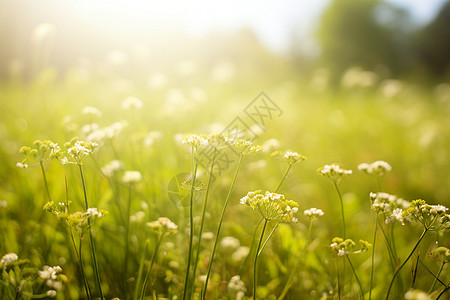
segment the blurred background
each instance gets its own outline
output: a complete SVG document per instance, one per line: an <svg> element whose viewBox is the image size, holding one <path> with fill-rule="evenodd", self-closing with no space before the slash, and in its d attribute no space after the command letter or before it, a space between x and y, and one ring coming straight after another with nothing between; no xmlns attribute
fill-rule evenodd
<svg viewBox="0 0 450 300"><path fill-rule="evenodd" d="M201 58L197 63L204 66L216 60L234 63L239 68L243 60L254 61L264 73L274 68L274 56L291 66L293 71L310 77L317 68L326 68L331 83L336 83L345 71L352 67L357 67L375 72L378 76L404 78L427 84L448 79L450 55L450 2L443 0L384 0L334 0L300 1L291 0L275 1L209 1L197 0L181 3L175 0L163 1L129 1L45 0L41 1L5 0L0 2L0 38L2 42L0 53L0 77L7 78L19 73L28 79L49 66L56 67L60 76L73 67L87 71L104 72L107 64L121 65L120 71L130 76L146 76L154 70L162 70L183 59L195 60ZM184 66L186 70L194 66Z"/></svg>

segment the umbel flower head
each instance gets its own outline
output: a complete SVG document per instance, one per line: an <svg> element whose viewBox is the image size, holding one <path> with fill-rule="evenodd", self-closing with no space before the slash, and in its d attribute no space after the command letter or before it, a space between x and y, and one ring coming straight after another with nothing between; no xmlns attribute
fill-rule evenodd
<svg viewBox="0 0 450 300"><path fill-rule="evenodd" d="M187 144L190 145L196 149L200 148L199 147L208 145L208 141L209 143L207 136L204 135L190 134L184 137L182 141L183 144Z"/></svg>
<svg viewBox="0 0 450 300"><path fill-rule="evenodd" d="M64 164L70 163L77 164L82 164L86 158L92 154L95 149L99 146L98 143L90 141L79 141L78 138L73 138L71 141L66 143L65 146L67 150L66 151L67 156L63 157L60 161Z"/></svg>
<svg viewBox="0 0 450 300"><path fill-rule="evenodd" d="M378 176L382 176L386 173L391 171L392 167L387 162L379 160L374 162L370 164L366 163L363 163L358 166L358 170L365 172L366 174Z"/></svg>
<svg viewBox="0 0 450 300"><path fill-rule="evenodd" d="M178 228L176 224L172 222L169 218L165 217L159 217L158 220L150 222L147 223L147 226L152 229L161 234L166 234L164 233L172 234L176 234Z"/></svg>
<svg viewBox="0 0 450 300"><path fill-rule="evenodd" d="M352 174L352 170L347 170L342 168L337 164L333 164L329 165L326 165L318 169L318 172L322 175L326 176L336 183L345 175L349 175Z"/></svg>
<svg viewBox="0 0 450 300"><path fill-rule="evenodd" d="M284 222L298 222L297 218L294 217L294 215L298 210L298 203L292 200L287 200L284 195L266 191L263 195L260 189L252 192L248 192L247 195L240 199L240 203L248 206L256 210L267 220L279 221Z"/></svg>
<svg viewBox="0 0 450 300"><path fill-rule="evenodd" d="M133 184L138 182L142 180L142 176L140 172L138 171L125 171L122 177L122 182L126 184Z"/></svg>
<svg viewBox="0 0 450 300"><path fill-rule="evenodd" d="M404 221L408 221L410 219L405 219L403 215L403 210L409 207L410 203L407 201L394 195L382 192L376 193L370 193L370 199L372 202L371 209L385 217L385 222L388 223L396 220L400 222L404 225Z"/></svg>
<svg viewBox="0 0 450 300"><path fill-rule="evenodd" d="M307 159L306 157L296 152L292 151L287 151L283 153L280 151L276 151L272 153L271 156L276 158L278 159L282 159L286 161L290 164L292 164L303 161Z"/></svg>
<svg viewBox="0 0 450 300"><path fill-rule="evenodd" d="M236 151L242 155L246 155L256 153L262 151L262 146L258 145L253 145L252 141L245 139L240 139L230 136L226 136L225 139L226 143Z"/></svg>
<svg viewBox="0 0 450 300"><path fill-rule="evenodd" d="M402 217L409 221L415 220L419 222L427 228L434 230L450 230L450 215L446 213L448 212L448 208L442 205L428 205L425 200L420 199L416 199L418 200L413 200L408 208L402 212Z"/></svg>
<svg viewBox="0 0 450 300"><path fill-rule="evenodd" d="M10 264L18 260L18 255L14 253L7 253L9 254L5 254L0 260L0 267L5 268Z"/></svg>
<svg viewBox="0 0 450 300"><path fill-rule="evenodd" d="M339 237L336 237L332 239L332 243L330 246L333 251L336 251L339 256L342 256L350 254L355 254L363 252L368 250L372 245L366 241L365 240L361 240L359 241L360 247L360 249L356 251L353 251L353 249L356 245L356 244L353 240L349 239L345 240Z"/></svg>
<svg viewBox="0 0 450 300"><path fill-rule="evenodd" d="M15 165L20 168L27 168L28 166L27 162L31 160L35 162L41 163L46 160L49 160L53 158L59 158L63 154L58 144L53 142L50 140L43 140L45 141L36 140L31 147L29 146L24 146L20 148L19 152L26 155L26 158L21 162L19 162Z"/></svg>
<svg viewBox="0 0 450 300"><path fill-rule="evenodd" d="M324 214L324 212L320 209L315 208L311 208L304 211L304 213L305 216L308 216L312 218L315 217L323 216Z"/></svg>

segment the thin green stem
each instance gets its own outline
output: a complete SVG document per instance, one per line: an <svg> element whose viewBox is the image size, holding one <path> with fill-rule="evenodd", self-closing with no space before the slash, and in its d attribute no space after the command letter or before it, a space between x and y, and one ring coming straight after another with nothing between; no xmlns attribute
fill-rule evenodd
<svg viewBox="0 0 450 300"><path fill-rule="evenodd" d="M147 250L148 246L150 242L150 239L147 239L144 246L144 250L141 257L138 271L138 275L136 281L135 289L133 297L133 300L137 300L139 296L139 288L141 283L144 266L144 263Z"/></svg>
<svg viewBox="0 0 450 300"><path fill-rule="evenodd" d="M430 228L426 227L425 228L418 240L409 254L402 264L397 268L392 278L387 292L386 299L387 300L388 300L391 289L393 285L393 283L397 275L410 258L422 240L429 229Z"/></svg>
<svg viewBox="0 0 450 300"><path fill-rule="evenodd" d="M46 177L45 170L43 166L43 161L39 161L41 170L43 177L45 187L47 196L49 201L52 201L51 196L49 190L48 183Z"/></svg>
<svg viewBox="0 0 450 300"><path fill-rule="evenodd" d="M373 284L374 270L374 262L375 256L376 240L378 224L378 214L376 214L375 217L375 225L373 237L371 261L371 270L369 288L369 300L371 300Z"/></svg>
<svg viewBox="0 0 450 300"><path fill-rule="evenodd" d="M190 272L190 267L192 255L194 227L193 220L193 202L194 192L196 177L197 168L197 164L195 161L195 149L193 145L192 147L192 183L190 193L189 215L190 221L190 231L189 246L188 257L187 268L185 278L183 297L183 300L185 300L188 293L188 287Z"/></svg>
<svg viewBox="0 0 450 300"><path fill-rule="evenodd" d="M104 298L101 286L101 284L97 261L96 256L95 247L90 220L88 217L88 228L90 240L90 245L94 271L95 274L97 287L99 291L101 299L103 300ZM88 202L86 188L85 182L84 175L81 164L78 164L84 193L85 207L86 211L87 211L89 207Z"/></svg>
<svg viewBox="0 0 450 300"><path fill-rule="evenodd" d="M87 295L88 299L92 300L92 292L84 269L84 265L82 259L82 250L81 252L82 246L82 242L83 238L81 233L80 238L79 247L80 249L79 256L77 250L74 239L73 242L79 261L84 283L86 295ZM73 235L72 238L73 240Z"/></svg>
<svg viewBox="0 0 450 300"><path fill-rule="evenodd" d="M292 285L294 279L296 275L297 270L301 262L302 255L306 250L309 242L309 238L311 233L314 217L311 217L307 233L306 235L303 249L300 252L295 265L294 266L282 292L278 300L283 300L286 295L286 294Z"/></svg>
<svg viewBox="0 0 450 300"><path fill-rule="evenodd" d="M219 222L218 228L216 233L215 240L212 253L211 252L211 257L208 265L208 269L206 277L203 291L202 296L204 300L205 298L208 284L212 265L214 258L215 253L219 238L220 232L224 217L227 206L237 178L238 174L240 170L244 155L242 154L241 153L238 163L232 182L229 190L224 204Z"/></svg>
<svg viewBox="0 0 450 300"><path fill-rule="evenodd" d="M133 184L130 184L129 189L129 194L126 211L125 228L124 244L125 248L125 253L123 271L123 282L125 290L125 295L129 294L128 293L127 290L127 284L126 284L128 276L128 271L129 249L129 242L130 222L130 218L131 206L133 190Z"/></svg>
<svg viewBox="0 0 450 300"><path fill-rule="evenodd" d="M249 253L239 267L237 272L236 273L236 274L240 274L240 272L243 266L245 265L249 258L255 246L256 242L256 235L258 231L260 225L264 219L265 218L261 218L258 222L253 233L252 238L252 242L248 253Z"/></svg>
<svg viewBox="0 0 450 300"><path fill-rule="evenodd" d="M348 255L346 255L346 257L351 267L353 273L358 284L360 291L362 299L364 299L364 294L362 286L360 281L357 275L356 270L355 270L353 265Z"/></svg>
<svg viewBox="0 0 450 300"><path fill-rule="evenodd" d="M382 232L389 255L391 263L391 266L394 272L395 272L396 266L396 261L394 256L395 256L391 247L391 245L388 237L381 223L379 226ZM379 220L378 221L379 223Z"/></svg>
<svg viewBox="0 0 450 300"><path fill-rule="evenodd" d="M145 295L148 283L149 277L150 275L155 261L159 247L161 243L163 236L163 234L160 234L154 252L152 256L152 259L149 267L143 284L142 291L140 298L142 300L143 300Z"/></svg>
<svg viewBox="0 0 450 300"><path fill-rule="evenodd" d="M269 240L272 236L275 231L280 223L280 221L276 223L276 224L271 231L269 235L266 239L261 247L261 249L259 251L258 255L263 251Z"/></svg>
<svg viewBox="0 0 450 300"><path fill-rule="evenodd" d="M339 189L336 181L333 181L334 185L339 197L340 202L341 214L342 220L343 238L345 241L346 237L346 233L345 218L344 211L343 200Z"/></svg>
<svg viewBox="0 0 450 300"><path fill-rule="evenodd" d="M281 186L288 174L292 166L292 165L293 164L289 163L288 167L278 186L275 191L276 194L279 190Z"/></svg>
<svg viewBox="0 0 450 300"><path fill-rule="evenodd" d="M428 292L428 294L431 294L437 282L445 264L446 264L445 259L443 259L442 264L441 264L437 274L436 273L435 278Z"/></svg>
<svg viewBox="0 0 450 300"><path fill-rule="evenodd" d="M196 272L198 264L200 250L203 230L207 203L209 195L210 188L212 181L213 173L217 151L217 149L215 149L209 175L208 183L206 191L204 203L202 213L200 226L198 236L197 246L195 259L193 268L193 276L191 284L191 293L190 295L192 299L192 296L193 288L195 281Z"/></svg>
<svg viewBox="0 0 450 300"><path fill-rule="evenodd" d="M450 285L447 285L441 292L436 299L437 300L439 300L441 296L443 296L446 292L450 290Z"/></svg>
<svg viewBox="0 0 450 300"><path fill-rule="evenodd" d="M256 300L257 281L257 261L260 254L260 249L261 245L264 235L265 231L268 221L266 218L265 220L261 234L261 235L257 249L255 256L254 265L254 271L253 290L253 299Z"/></svg>

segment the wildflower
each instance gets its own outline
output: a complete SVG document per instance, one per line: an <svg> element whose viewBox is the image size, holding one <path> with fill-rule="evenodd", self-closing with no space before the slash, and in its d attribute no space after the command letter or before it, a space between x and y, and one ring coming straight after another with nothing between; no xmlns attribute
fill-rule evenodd
<svg viewBox="0 0 450 300"><path fill-rule="evenodd" d="M82 113L85 115L97 117L101 117L102 116L102 112L98 109L95 107L91 106L87 106L83 108Z"/></svg>
<svg viewBox="0 0 450 300"><path fill-rule="evenodd" d="M343 176L352 174L352 170L347 170L340 167L340 166L336 164L332 164L330 165L326 165L318 169L319 173L330 178L333 182L337 183L341 178Z"/></svg>
<svg viewBox="0 0 450 300"><path fill-rule="evenodd" d="M63 272L62 271L61 267L57 266L53 267L47 266L45 266L41 269L43 270L38 271L39 277L43 279L51 279L56 280L57 278L57 274L61 272Z"/></svg>
<svg viewBox="0 0 450 300"><path fill-rule="evenodd" d="M143 104L142 100L136 97L135 97L132 96L128 97L122 101L122 107L124 110L128 110L133 108L136 109L142 108Z"/></svg>
<svg viewBox="0 0 450 300"><path fill-rule="evenodd" d="M236 263L241 261L246 258L250 251L250 248L245 246L240 246L233 252L231 256L231 260Z"/></svg>
<svg viewBox="0 0 450 300"><path fill-rule="evenodd" d="M113 160L103 167L101 169L102 173L106 176L108 177L112 177L116 172L122 169L123 169L123 163L119 160Z"/></svg>
<svg viewBox="0 0 450 300"><path fill-rule="evenodd" d="M240 246L240 241L236 238L231 236L227 236L222 239L220 244L224 251L227 252L234 250Z"/></svg>
<svg viewBox="0 0 450 300"><path fill-rule="evenodd" d="M415 289L410 289L409 291L405 293L404 298L406 300L430 300L432 299L430 295L429 295L425 292L421 290Z"/></svg>
<svg viewBox="0 0 450 300"><path fill-rule="evenodd" d="M421 199L417 199L412 201L409 207L402 212L402 216L405 218L418 221L427 228L447 230L450 229L450 216L447 214L448 208L442 205L429 205L425 201ZM439 220L435 226L436 220Z"/></svg>
<svg viewBox="0 0 450 300"><path fill-rule="evenodd" d="M376 193L370 193L370 197L372 204L371 208L376 212L383 215L385 218L385 224L396 220L400 222L404 225L404 221L410 221L410 218L406 218L403 214L403 210L409 207L410 203L407 201L394 195L382 192Z"/></svg>
<svg viewBox="0 0 450 300"><path fill-rule="evenodd" d="M280 151L276 151L272 153L271 156L276 158L280 158L286 161L290 164L292 164L306 160L306 157L296 152L291 151L287 151L283 153Z"/></svg>
<svg viewBox="0 0 450 300"><path fill-rule="evenodd" d="M263 195L260 190L257 190L252 192L248 192L246 196L245 196L240 199L240 203L248 206L259 211L260 214L267 220L276 220L286 222L298 222L297 218L294 217L294 213L298 212L298 203L294 201L285 199L285 196L282 194L272 193L267 191Z"/></svg>
<svg viewBox="0 0 450 300"><path fill-rule="evenodd" d="M259 152L263 150L262 146L258 145L253 145L253 144L250 140L242 139L238 139L230 136L226 136L225 139L228 145L229 145L237 152L243 155L245 155Z"/></svg>
<svg viewBox="0 0 450 300"><path fill-rule="evenodd" d="M154 230L163 234L165 233L174 234L176 233L178 228L176 224L172 222L169 218L165 217L160 217L158 220L150 222L147 223L147 226Z"/></svg>
<svg viewBox="0 0 450 300"><path fill-rule="evenodd" d="M16 167L21 168L28 168L28 164L19 162L17 164L16 162Z"/></svg>
<svg viewBox="0 0 450 300"><path fill-rule="evenodd" d="M208 139L204 136L199 135L195 134L191 134L185 136L182 141L183 144L188 144L197 149L202 146L206 146L208 143Z"/></svg>
<svg viewBox="0 0 450 300"><path fill-rule="evenodd" d="M8 265L18 260L18 258L17 254L13 253L8 253L2 257L0 261L0 265L5 268Z"/></svg>
<svg viewBox="0 0 450 300"><path fill-rule="evenodd" d="M97 142L85 141L79 141L76 137L69 142L64 145L67 147L67 153L68 157L67 156L62 158L61 161L64 164L69 163L82 164L87 157L93 153L93 152L98 146ZM70 162L68 158L71 158Z"/></svg>
<svg viewBox="0 0 450 300"><path fill-rule="evenodd" d="M358 170L363 171L368 174L371 175L382 176L386 173L391 171L393 169L392 168L387 162L383 161L376 161L370 164L366 163L363 163L358 166Z"/></svg>
<svg viewBox="0 0 450 300"><path fill-rule="evenodd" d="M126 184L131 184L136 183L142 180L142 176L140 172L138 171L125 171L122 177L122 182Z"/></svg>
<svg viewBox="0 0 450 300"><path fill-rule="evenodd" d="M315 208L311 208L304 211L304 213L305 216L313 217L318 216L323 216L324 214L324 212L320 209Z"/></svg>
<svg viewBox="0 0 450 300"><path fill-rule="evenodd" d="M46 296L53 298L56 297L57 293L55 290L49 290L46 292Z"/></svg>
<svg viewBox="0 0 450 300"><path fill-rule="evenodd" d="M356 251L352 251L352 250L356 245L356 244L353 240L349 239L345 240L339 237L336 237L332 239L332 243L330 246L333 251L337 251L338 255L338 256L342 256L350 254L355 254L363 252L368 250L372 245L366 241L362 240L359 241L360 246L361 248L360 249Z"/></svg>
<svg viewBox="0 0 450 300"><path fill-rule="evenodd" d="M102 212L100 210L99 212L97 208L88 208L86 212L86 216L91 217L97 217L99 218L103 216Z"/></svg>
<svg viewBox="0 0 450 300"><path fill-rule="evenodd" d="M49 160L53 158L59 158L62 154L61 150L58 144L53 142L50 140L43 140L45 141L36 140L31 147L29 146L24 146L20 148L19 153L23 154L27 156L23 161L16 163L16 166L20 168L28 168L28 163L27 165L28 160L32 160L41 163L46 160Z"/></svg>
<svg viewBox="0 0 450 300"><path fill-rule="evenodd" d="M275 139L276 138L272 138L268 140L262 145L263 149L263 152L269 153L273 152L280 147L280 143L279 140Z"/></svg>
<svg viewBox="0 0 450 300"><path fill-rule="evenodd" d="M244 282L241 280L239 275L234 275L230 280L227 286L229 292L233 295L234 295L235 299L238 300L244 299L244 297L246 290Z"/></svg>

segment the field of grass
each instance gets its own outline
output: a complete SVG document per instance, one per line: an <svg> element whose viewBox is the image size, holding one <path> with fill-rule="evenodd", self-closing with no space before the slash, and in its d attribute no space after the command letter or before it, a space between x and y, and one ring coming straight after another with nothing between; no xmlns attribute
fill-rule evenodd
<svg viewBox="0 0 450 300"><path fill-rule="evenodd" d="M0 258L0 299L31 299L55 296L61 299L243 299L386 299L420 299L448 299L450 279L447 262L450 257L450 244L448 210L415 201L409 209L403 207L404 226L398 219L387 223L393 212L378 213L370 207L383 196L369 197L370 192L385 192L410 201L422 199L430 205L450 205L450 88L447 84L428 89L397 81L375 81L368 86L356 85L335 89L320 85L321 78L303 79L290 70L275 68L272 74L263 75L256 67L247 73L228 72L225 65L223 75L211 76L208 68L180 71L168 69L164 76L155 74L149 82L141 79L125 79L111 71L87 74L76 70L58 76L49 68L28 82L15 77L0 84ZM182 144L184 135L220 133L235 126L237 118L246 122L237 124L239 130L253 129L252 144L263 145L263 151L243 155L228 142L218 153L210 182L211 161L199 158L211 144L194 147L191 139ZM298 211L291 209L298 221L265 214L269 202L285 205L284 201L272 196L252 208L239 202L247 193L256 190L276 192L298 203ZM387 161L393 169L380 177L358 170L358 164ZM318 172L318 168L335 163L353 173L334 180ZM296 162L271 156L274 150L297 152L308 159ZM260 105L262 90L277 108L271 111ZM322 209L324 216L309 217L303 212L311 208ZM254 121L245 113L256 105L261 113ZM357 243L353 248L334 239L343 236ZM210 265L211 269L206 290L205 281ZM360 239L373 245L360 245Z"/></svg>

